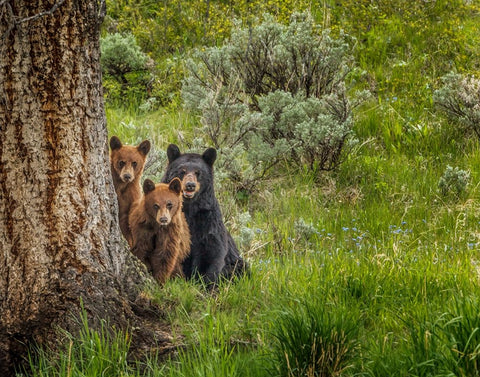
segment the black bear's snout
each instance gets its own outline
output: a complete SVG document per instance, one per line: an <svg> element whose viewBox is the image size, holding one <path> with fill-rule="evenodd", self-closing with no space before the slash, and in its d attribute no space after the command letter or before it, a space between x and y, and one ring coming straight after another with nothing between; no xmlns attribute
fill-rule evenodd
<svg viewBox="0 0 480 377"><path fill-rule="evenodd" d="M186 190L190 192L195 191L196 187L196 184L197 183L189 181L191 182L187 182L185 186Z"/></svg>

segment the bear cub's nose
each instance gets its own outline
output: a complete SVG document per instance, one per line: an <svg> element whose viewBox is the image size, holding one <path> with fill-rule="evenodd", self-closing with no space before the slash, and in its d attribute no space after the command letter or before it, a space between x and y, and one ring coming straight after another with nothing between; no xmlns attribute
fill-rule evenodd
<svg viewBox="0 0 480 377"><path fill-rule="evenodd" d="M161 225L165 225L168 224L168 218L166 216L162 216L159 220L159 221Z"/></svg>

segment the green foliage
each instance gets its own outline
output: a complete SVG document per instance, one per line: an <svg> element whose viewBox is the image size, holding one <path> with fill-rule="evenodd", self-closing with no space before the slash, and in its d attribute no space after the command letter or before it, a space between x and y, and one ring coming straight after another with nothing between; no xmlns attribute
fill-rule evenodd
<svg viewBox="0 0 480 377"><path fill-rule="evenodd" d="M382 145L393 153L399 150L408 153L421 149L437 148L430 143L438 139L433 134L439 132L439 121L432 116L432 90L437 87L439 78L452 70L459 72L479 72L480 51L477 47L480 42L480 36L474 25L479 23L479 3L474 1L453 0L428 1L388 0L379 2L342 0L330 3L331 27L335 31L341 29L356 37L359 42L355 51L355 59L365 75L357 81L367 84L372 93L378 98L378 107L370 114L376 118L375 122L368 121L368 127L363 126L363 114L360 115L355 130L359 136L377 138ZM448 137L453 133L447 132L443 137Z"/></svg>
<svg viewBox="0 0 480 377"><path fill-rule="evenodd" d="M460 0L442 0L430 2L403 0L388 0L376 3L366 0L355 1L343 0L335 2L332 14L338 24L364 42L359 47L358 52L360 65L369 71L371 79L382 97L401 96L408 93L417 101L423 102L427 93L425 86L436 79L436 75L448 72L453 68L463 69L479 67L473 58L479 54L475 46L478 37L472 28L465 28L465 21L478 16L479 3Z"/></svg>
<svg viewBox="0 0 480 377"><path fill-rule="evenodd" d="M318 28L308 14L294 14L288 27L283 26L270 17L254 28L242 28L240 24L233 30L231 39L220 48L210 48L197 52L196 59L189 62L189 74L182 89L183 98L187 107L199 113L204 127L202 133L208 135L211 143L223 151L231 179L237 183L240 189L248 191L278 163L288 157L300 166L306 164L310 169L333 170L340 162L341 153L352 130L351 104L346 93L345 78L351 69L349 37L344 35L337 39L331 38L327 29L319 34Z"/></svg>
<svg viewBox="0 0 480 377"><path fill-rule="evenodd" d="M281 23L286 23L294 11L304 11L310 8L321 10L324 6L324 1L290 0L279 1L249 0L242 0L226 2L222 0L216 0L192 2L188 0L163 1L139 0L133 2L126 0L107 0L108 15L105 28L111 30L122 32L128 31L133 33L144 51L148 52L158 60L170 54L182 54L190 48L201 45L207 45L211 46L229 37L234 18L252 24L257 16L266 13L273 14Z"/></svg>
<svg viewBox="0 0 480 377"><path fill-rule="evenodd" d="M121 80L125 79L125 75L128 73L145 70L148 59L148 56L143 53L137 44L135 38L132 34L123 35L118 33L113 34L109 34L101 40L101 62L103 71L106 73L114 76Z"/></svg>
<svg viewBox="0 0 480 377"><path fill-rule="evenodd" d="M104 84L107 101L118 102L124 102L126 96L130 101L139 100L145 96L148 84L151 79L151 75L148 70L151 65L149 57L144 53L141 50L132 34L123 35L118 33L106 35L101 41L101 64L104 75Z"/></svg>

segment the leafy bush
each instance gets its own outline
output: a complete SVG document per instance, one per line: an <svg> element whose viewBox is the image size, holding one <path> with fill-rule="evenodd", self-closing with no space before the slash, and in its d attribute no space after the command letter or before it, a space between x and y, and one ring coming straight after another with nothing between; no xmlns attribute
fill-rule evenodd
<svg viewBox="0 0 480 377"><path fill-rule="evenodd" d="M470 180L470 172L462 170L457 167L453 168L451 166L447 166L445 171L439 181L438 185L441 193L445 196L449 194L453 194L458 197L465 192Z"/></svg>
<svg viewBox="0 0 480 377"><path fill-rule="evenodd" d="M458 122L468 129L474 132L480 140L480 80L473 76L464 76L459 74L451 73L442 78L443 86L434 93L434 100L437 106L448 115L450 119Z"/></svg>
<svg viewBox="0 0 480 377"><path fill-rule="evenodd" d="M107 99L125 101L125 96L130 99L142 99L146 94L147 87L152 78L149 69L152 65L151 59L144 53L141 50L132 34L124 34L115 33L108 35L101 39L101 64L105 79L105 86Z"/></svg>
<svg viewBox="0 0 480 377"><path fill-rule="evenodd" d="M204 132L215 147L222 150L232 180L238 183L239 188L249 190L277 164L287 158L299 165L307 165L309 169L332 170L341 162L340 156L352 131L352 107L364 100L365 92L352 103L347 97L345 80L352 67L351 38L343 34L337 39L332 38L328 30L320 31L308 14L294 14L289 25L284 26L274 21L273 17L265 16L265 21L253 28L242 28L238 23L233 31L231 39L222 46L197 51L195 59L188 62L189 74L182 88L182 93L186 107L200 114Z"/></svg>

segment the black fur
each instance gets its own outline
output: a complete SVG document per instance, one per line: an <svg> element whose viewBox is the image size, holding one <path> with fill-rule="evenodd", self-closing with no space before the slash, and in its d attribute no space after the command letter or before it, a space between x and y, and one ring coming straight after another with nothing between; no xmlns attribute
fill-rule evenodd
<svg viewBox="0 0 480 377"><path fill-rule="evenodd" d="M193 198L184 197L183 208L191 235L191 250L190 255L183 264L184 275L188 279L200 276L208 284L216 283L220 279L228 279L245 274L248 270L247 264L241 257L234 241L223 223L220 207L214 192L213 165L216 159L216 149L208 148L203 154L189 153L182 154L176 145L172 144L167 148L167 154L169 161L166 171L162 181L167 183L176 176L181 179L190 172L195 172L200 188Z"/></svg>

